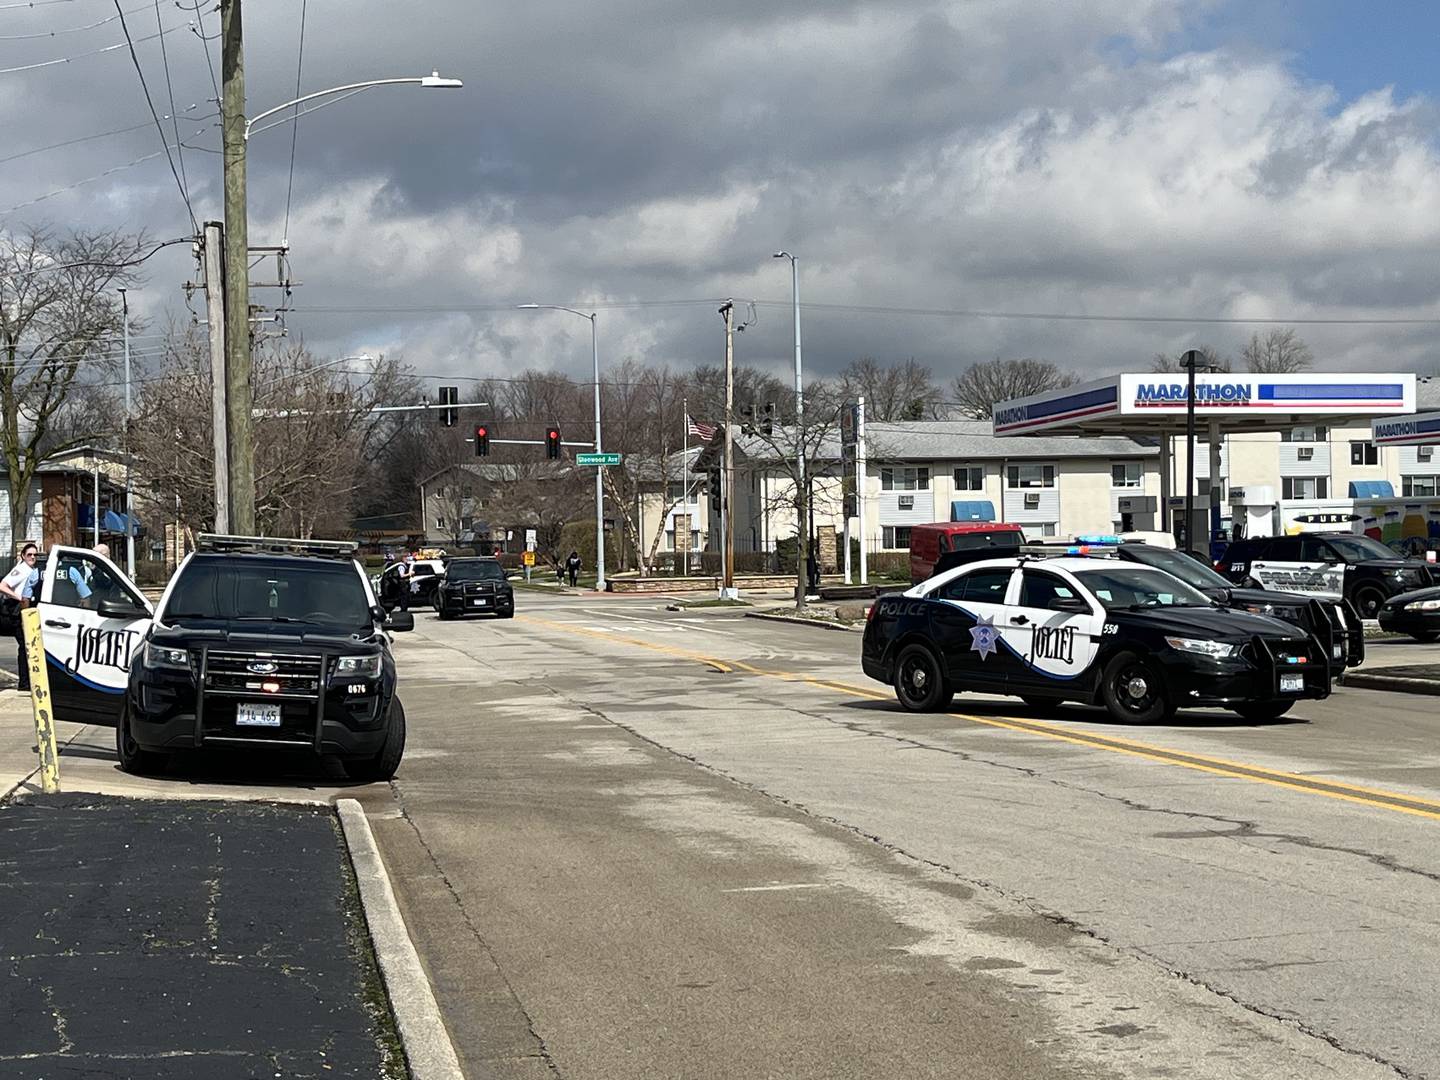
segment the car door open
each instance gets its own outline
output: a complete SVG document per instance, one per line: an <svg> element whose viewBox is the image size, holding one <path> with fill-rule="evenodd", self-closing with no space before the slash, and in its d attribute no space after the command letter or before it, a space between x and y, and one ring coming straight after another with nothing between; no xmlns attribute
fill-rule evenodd
<svg viewBox="0 0 1440 1080"><path fill-rule="evenodd" d="M123 704L132 658L143 641L153 615L152 607L135 585L105 556L87 549L58 546L49 551L41 584L39 608L51 690L57 719L81 722L115 723Z"/></svg>

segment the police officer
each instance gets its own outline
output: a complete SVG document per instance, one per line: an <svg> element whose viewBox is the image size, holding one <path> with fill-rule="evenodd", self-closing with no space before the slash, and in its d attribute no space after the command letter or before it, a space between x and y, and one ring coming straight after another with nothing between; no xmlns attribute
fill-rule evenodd
<svg viewBox="0 0 1440 1080"><path fill-rule="evenodd" d="M31 606L39 577L36 567L38 548L34 543L26 543L22 549L21 559L0 582L0 595L16 603L21 610ZM15 637L17 642L18 690L22 692L30 692L30 680L27 649L23 625L17 614Z"/></svg>

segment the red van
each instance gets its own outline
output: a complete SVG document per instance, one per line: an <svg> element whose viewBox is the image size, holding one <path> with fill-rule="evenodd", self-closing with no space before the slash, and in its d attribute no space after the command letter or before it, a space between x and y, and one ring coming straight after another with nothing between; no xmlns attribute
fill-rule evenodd
<svg viewBox="0 0 1440 1080"><path fill-rule="evenodd" d="M952 552L986 550L986 557L1003 557L1016 555L1024 540L1023 530L1018 524L995 522L940 522L912 526L910 534L910 565L912 584L918 584L934 575L936 566L943 556Z"/></svg>

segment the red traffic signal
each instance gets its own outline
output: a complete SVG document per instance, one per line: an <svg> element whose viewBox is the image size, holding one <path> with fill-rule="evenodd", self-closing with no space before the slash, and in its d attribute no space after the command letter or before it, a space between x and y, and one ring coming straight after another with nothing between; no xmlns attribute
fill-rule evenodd
<svg viewBox="0 0 1440 1080"><path fill-rule="evenodd" d="M476 457L484 457L489 455L489 440L490 436L488 425L476 425L474 432L475 452Z"/></svg>
<svg viewBox="0 0 1440 1080"><path fill-rule="evenodd" d="M546 453L547 459L555 460L561 457L561 433L558 426L551 426L546 433Z"/></svg>

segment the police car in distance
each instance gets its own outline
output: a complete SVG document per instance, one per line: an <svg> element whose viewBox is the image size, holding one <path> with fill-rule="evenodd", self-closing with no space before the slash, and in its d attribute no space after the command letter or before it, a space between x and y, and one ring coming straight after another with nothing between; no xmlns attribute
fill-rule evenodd
<svg viewBox="0 0 1440 1080"><path fill-rule="evenodd" d="M1422 560L1402 558L1384 544L1369 537L1345 533L1304 532L1285 537L1253 537L1233 542L1215 568L1231 581L1245 585L1329 597L1345 597L1364 619L1376 618L1385 601L1394 595L1438 583L1430 566Z"/></svg>
<svg viewBox="0 0 1440 1080"><path fill-rule="evenodd" d="M861 650L865 675L893 686L901 705L914 712L945 709L956 691L1019 696L1035 708L1066 700L1102 705L1121 722L1148 723L1168 718L1179 707L1220 707L1255 721L1278 719L1299 699L1328 697L1333 682L1323 645L1313 636L1281 620L1218 607L1206 596L1162 570L1105 559L1077 557L1037 558L1022 556L956 567L901 594L879 597L871 607Z"/></svg>

